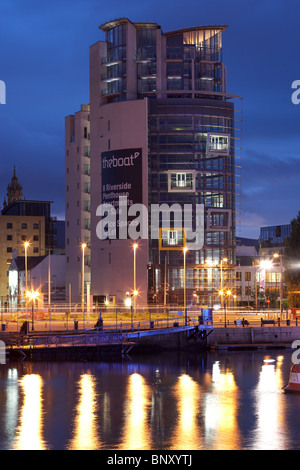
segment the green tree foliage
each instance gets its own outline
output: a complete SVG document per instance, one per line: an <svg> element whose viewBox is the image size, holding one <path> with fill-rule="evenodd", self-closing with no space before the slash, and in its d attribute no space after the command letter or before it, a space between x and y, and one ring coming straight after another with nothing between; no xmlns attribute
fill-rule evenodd
<svg viewBox="0 0 300 470"><path fill-rule="evenodd" d="M289 237L285 240L285 254L284 265L285 269L284 278L288 291L288 303L289 307L300 307L300 294L296 293L300 291L300 211L297 217L291 221L291 233Z"/></svg>

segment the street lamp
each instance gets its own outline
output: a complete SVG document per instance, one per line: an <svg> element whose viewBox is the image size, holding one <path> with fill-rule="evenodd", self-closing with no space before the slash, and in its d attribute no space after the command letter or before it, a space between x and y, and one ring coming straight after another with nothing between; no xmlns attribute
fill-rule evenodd
<svg viewBox="0 0 300 470"><path fill-rule="evenodd" d="M220 289L219 294L221 296L221 300L223 295L224 297L224 326L227 327L227 317L226 304L226 300L225 296L226 295L228 297L232 294L230 290L228 290L227 289L226 294L224 294L224 292L225 291L221 290Z"/></svg>
<svg viewBox="0 0 300 470"><path fill-rule="evenodd" d="M27 314L27 303L26 298L28 289L27 280L27 251L29 246L29 242L27 240L24 244L25 250L25 304L26 316Z"/></svg>
<svg viewBox="0 0 300 470"><path fill-rule="evenodd" d="M87 246L86 243L82 243L81 248L82 246L82 284L81 295L82 311L84 326L85 328L84 310L84 254L86 246Z"/></svg>
<svg viewBox="0 0 300 470"><path fill-rule="evenodd" d="M225 327L227 327L226 310L226 299L224 299L225 311ZM227 290L226 295L228 297L230 297L231 293L231 291L229 290Z"/></svg>
<svg viewBox="0 0 300 470"><path fill-rule="evenodd" d="M271 260L261 260L259 264L260 268L264 269L265 270L270 269L273 265Z"/></svg>
<svg viewBox="0 0 300 470"><path fill-rule="evenodd" d="M32 331L34 331L34 302L40 294L39 295L39 291L35 291L32 289L31 291L27 291L26 297L27 296L32 302Z"/></svg>
<svg viewBox="0 0 300 470"><path fill-rule="evenodd" d="M186 247L183 248L184 260L184 307L185 321L186 326L187 324L187 320L186 303L186 253L188 250L188 248Z"/></svg>
<svg viewBox="0 0 300 470"><path fill-rule="evenodd" d="M221 258L220 267L220 291L223 291L223 269L222 271L223 262L225 262L225 264L228 260L227 258L223 258L222 260ZM222 295L221 298L221 308L223 307L222 302L223 304L222 299Z"/></svg>
<svg viewBox="0 0 300 470"><path fill-rule="evenodd" d="M136 309L136 299L137 295L136 282L136 251L138 247L138 244L136 243L133 244L134 258L134 287L133 291L134 303L134 312Z"/></svg>
<svg viewBox="0 0 300 470"><path fill-rule="evenodd" d="M252 262L252 264L254 267L254 281L255 299L255 303L256 313L258 310L258 300L257 283L257 269L259 266L259 262L260 261L256 260Z"/></svg>
<svg viewBox="0 0 300 470"><path fill-rule="evenodd" d="M275 259L279 259L280 261L280 318L282 318L283 308L283 275L282 258L282 254L274 253L273 256Z"/></svg>
<svg viewBox="0 0 300 470"><path fill-rule="evenodd" d="M217 266L217 261L209 260L206 263L209 267L211 270L211 276L208 275L207 285L209 289L209 282L211 283L211 287L212 297L211 296L212 305L214 305L214 288L215 290L214 281L214 268L218 267Z"/></svg>

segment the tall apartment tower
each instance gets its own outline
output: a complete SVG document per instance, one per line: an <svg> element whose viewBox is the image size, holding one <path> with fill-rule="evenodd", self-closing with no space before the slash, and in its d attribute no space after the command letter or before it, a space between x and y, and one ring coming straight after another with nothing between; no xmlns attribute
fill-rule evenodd
<svg viewBox="0 0 300 470"><path fill-rule="evenodd" d="M85 293L87 283L90 283L90 226L91 222L90 209L90 109L89 105L81 105L81 109L73 115L65 117L65 212L66 216L65 237L66 269L66 297L76 303L81 302L82 280L82 256L84 256L84 271ZM81 248L84 243L86 245L85 249Z"/></svg>
<svg viewBox="0 0 300 470"><path fill-rule="evenodd" d="M164 33L156 23L134 23L125 17L102 24L100 28L105 34L105 39L90 47L90 104L91 288L95 304L111 299L120 304L137 289L137 303L182 303L185 290L187 304L196 299L201 305L213 305L220 286L233 288L234 281L236 214L236 162L239 157L241 121L236 115L234 103L235 95L227 94L226 71L222 58L222 35L227 26L200 26ZM185 205L193 205L191 216L194 231L201 222L204 227L203 246L183 254L186 234L179 222L179 213L171 213L171 228L165 231L160 219L159 239L150 236L155 214L150 212L154 204L178 205L182 210ZM137 202L149 209L149 221L141 239L137 240L138 248L133 250L133 237L122 229L139 215L133 212ZM115 207L118 220L115 226L103 204ZM127 205L128 215L124 217L124 210L119 204L121 196ZM200 221L195 208L203 204L204 212ZM103 234L103 215L106 220L106 240Z"/></svg>

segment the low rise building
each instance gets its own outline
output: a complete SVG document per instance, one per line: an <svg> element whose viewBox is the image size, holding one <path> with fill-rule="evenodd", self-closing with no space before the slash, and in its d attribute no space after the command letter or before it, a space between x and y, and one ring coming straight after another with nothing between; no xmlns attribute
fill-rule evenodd
<svg viewBox="0 0 300 470"><path fill-rule="evenodd" d="M10 299L9 288L9 268L13 258L13 252L15 251L17 256L25 257L25 243L28 244L26 248L26 255L28 258L33 257L43 257L55 251L55 241L54 227L58 233L65 228L51 218L51 201L46 201L26 200L23 195L23 189L16 174L16 169L14 168L13 176L10 183L7 187L7 191L0 217L0 241L1 245L0 252L0 307L8 308ZM64 251L60 242L61 247L60 252Z"/></svg>
<svg viewBox="0 0 300 470"><path fill-rule="evenodd" d="M39 257L45 254L45 218L38 216L29 216L25 217L15 216L6 216L0 215L0 222L0 297L1 307L5 307L8 306L9 298L9 269L13 256L13 251L15 250L18 256L25 256L25 242L28 242L27 253L29 257Z"/></svg>
<svg viewBox="0 0 300 470"><path fill-rule="evenodd" d="M36 300L36 304L40 309L48 306L49 292L52 305L65 300L65 256L58 254L43 256L29 256L27 259L27 264L24 256L18 256L15 250L14 255L11 263L9 267L9 290L10 306L17 308L24 308L26 296L26 272L27 274L27 289L33 292L39 292Z"/></svg>

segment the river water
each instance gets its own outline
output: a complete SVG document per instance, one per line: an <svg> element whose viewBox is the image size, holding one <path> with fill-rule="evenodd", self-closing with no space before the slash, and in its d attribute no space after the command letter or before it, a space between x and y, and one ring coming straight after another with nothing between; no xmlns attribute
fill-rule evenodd
<svg viewBox="0 0 300 470"><path fill-rule="evenodd" d="M177 450L300 449L300 395L283 393L282 387L288 382L292 351L204 353L192 355L172 353L130 358L122 361L96 362L46 362L33 363L23 362L0 365L0 450L26 450L65 450L105 449L110 450Z"/></svg>

